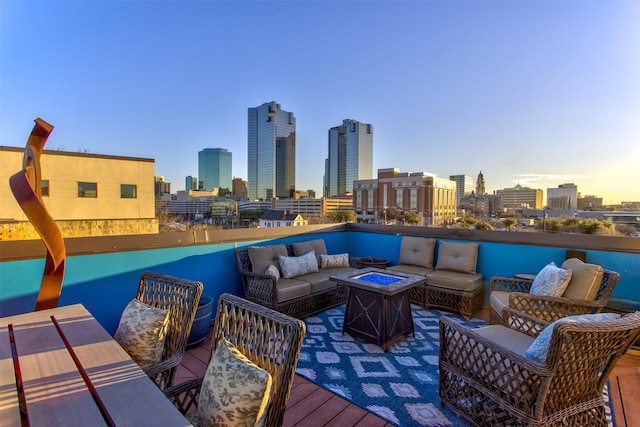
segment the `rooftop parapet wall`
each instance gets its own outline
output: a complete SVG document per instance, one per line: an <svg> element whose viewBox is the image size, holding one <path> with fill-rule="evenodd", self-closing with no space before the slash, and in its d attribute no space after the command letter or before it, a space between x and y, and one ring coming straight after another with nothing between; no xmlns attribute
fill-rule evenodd
<svg viewBox="0 0 640 427"><path fill-rule="evenodd" d="M548 233L505 232L349 223L350 224L186 232L65 239L68 263L60 304L83 303L107 329L115 328L121 311L135 293L139 273L146 270L202 281L205 286L205 293L215 298L223 291L242 295L242 285L233 256L235 248L253 245L285 243L321 238L325 239L329 253L347 253L358 258L365 256L387 258L393 264L398 263L400 243L404 235L431 237L440 240L474 241L480 244L478 266L486 286L492 276L509 276L515 273L535 273L552 260L558 265L563 262L568 248L587 252L586 261L620 273L621 278L613 294L614 298L637 299L640 294L640 238ZM0 241L0 312L4 315L32 309L46 250L40 240L26 241Z"/></svg>

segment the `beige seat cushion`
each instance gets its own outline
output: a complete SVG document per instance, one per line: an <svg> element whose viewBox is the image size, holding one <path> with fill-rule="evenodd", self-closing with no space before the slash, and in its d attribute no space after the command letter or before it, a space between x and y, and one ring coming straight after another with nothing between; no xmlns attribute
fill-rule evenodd
<svg viewBox="0 0 640 427"><path fill-rule="evenodd" d="M482 286L482 274L472 274L443 270L437 270L426 275L428 276L427 286L434 286L465 291L471 291L480 286Z"/></svg>
<svg viewBox="0 0 640 427"><path fill-rule="evenodd" d="M524 355L525 351L529 348L534 339L527 335L501 325L493 325L474 329L475 332L502 347L510 350L520 355Z"/></svg>
<svg viewBox="0 0 640 427"><path fill-rule="evenodd" d="M308 296L311 291L311 286L309 282L301 280L281 278L277 283L276 288L276 297L278 302L282 302L302 297Z"/></svg>
<svg viewBox="0 0 640 427"><path fill-rule="evenodd" d="M301 276L295 278L302 281L309 282L310 286L310 292L313 293L336 287L337 283L329 279L330 276L324 273L317 272L319 273L308 273Z"/></svg>
<svg viewBox="0 0 640 427"><path fill-rule="evenodd" d="M395 271L403 273L423 276L427 276L427 274L435 271L431 268L427 268L413 265L403 264L399 264L394 266L388 267L387 270Z"/></svg>
<svg viewBox="0 0 640 427"><path fill-rule="evenodd" d="M436 270L447 270L475 274L476 270L479 244L475 243L465 243L444 241L440 240L438 247L438 254Z"/></svg>
<svg viewBox="0 0 640 427"><path fill-rule="evenodd" d="M509 306L509 298L510 292L504 291L491 291L489 300L490 308L492 309L502 317L502 312L503 308Z"/></svg>
<svg viewBox="0 0 640 427"><path fill-rule="evenodd" d="M403 236L401 242L400 248L399 263L407 265L423 267L429 269L433 269L433 262L435 250L436 240L431 238L426 238L411 236Z"/></svg>
<svg viewBox="0 0 640 427"><path fill-rule="evenodd" d="M598 265L585 263L576 258L572 258L565 261L562 265L562 269L568 269L572 271L572 276L567 288L562 296L568 298L582 299L593 302L596 298L603 278L603 268Z"/></svg>
<svg viewBox="0 0 640 427"><path fill-rule="evenodd" d="M323 239L317 239L313 240L294 243L291 245L295 256L299 256L303 255L313 250L316 256L318 266L322 265L321 259L321 255L327 255L327 251L325 243Z"/></svg>
<svg viewBox="0 0 640 427"><path fill-rule="evenodd" d="M256 246L249 247L248 250L249 259L251 260L253 272L259 273L263 274L271 264L279 268L279 256L287 256L287 250L284 244L278 245Z"/></svg>

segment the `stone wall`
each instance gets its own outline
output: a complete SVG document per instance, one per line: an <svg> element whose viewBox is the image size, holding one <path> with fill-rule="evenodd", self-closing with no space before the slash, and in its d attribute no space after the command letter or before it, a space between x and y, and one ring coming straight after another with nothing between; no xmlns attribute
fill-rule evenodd
<svg viewBox="0 0 640 427"><path fill-rule="evenodd" d="M134 219L122 220L116 219L94 220L61 220L56 222L59 227L64 238L105 236L124 235L147 234L157 234L159 230L158 220L154 218L149 219ZM31 223L27 221L23 222L12 221L0 223L0 240L27 240L40 239L40 237Z"/></svg>

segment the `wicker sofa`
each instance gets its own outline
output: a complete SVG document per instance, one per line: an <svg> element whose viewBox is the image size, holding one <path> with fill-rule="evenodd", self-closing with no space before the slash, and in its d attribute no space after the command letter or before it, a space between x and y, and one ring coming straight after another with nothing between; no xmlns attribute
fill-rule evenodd
<svg viewBox="0 0 640 427"><path fill-rule="evenodd" d="M324 255L325 261L333 256L327 254L325 243L323 239L317 239L298 243L258 246L236 249L235 254L238 269L242 278L244 289L245 298L251 301L297 318L303 318L341 304L345 303L348 295L348 289L330 280L331 276L355 270L355 266L351 263L345 266L330 268L322 268ZM318 272L311 272L293 277L283 277L279 278L266 273L269 266L274 265L279 268L279 257L299 257L314 250L318 267Z"/></svg>
<svg viewBox="0 0 640 427"><path fill-rule="evenodd" d="M387 269L406 273L425 276L429 279L424 285L414 288L410 292L411 301L424 307L434 308L457 312L467 317L471 317L484 306L485 289L482 281L483 277L476 270L479 245L475 243L467 243L444 241L436 242L436 239L410 236L403 236L400 249L399 263ZM437 260L434 264L437 242Z"/></svg>

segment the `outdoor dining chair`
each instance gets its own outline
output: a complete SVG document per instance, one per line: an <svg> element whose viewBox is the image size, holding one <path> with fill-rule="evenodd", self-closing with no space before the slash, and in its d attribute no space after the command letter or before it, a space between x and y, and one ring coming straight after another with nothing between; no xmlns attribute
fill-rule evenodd
<svg viewBox="0 0 640 427"><path fill-rule="evenodd" d="M220 295L213 329L211 357L205 376L185 382L165 390L165 394L175 405L195 425L250 425L281 426L306 328L302 321L239 297L227 293ZM223 358L220 354L233 354Z"/></svg>
<svg viewBox="0 0 640 427"><path fill-rule="evenodd" d="M132 355L148 376L162 389L172 385L177 366L181 363L203 288L201 282L150 272L144 272L140 275L137 293L134 302L139 302L138 307L142 307L133 317L137 321L146 314L140 314L140 310L147 311L154 311L163 313L164 330L160 335L152 336L147 335L147 340L165 340L158 345L158 356L144 365ZM146 349L136 347L154 346L154 342L147 343L139 336L130 336L138 334L141 328L139 324L135 324L122 327L124 318L130 307L131 303L126 308L114 337L130 354L145 352Z"/></svg>

